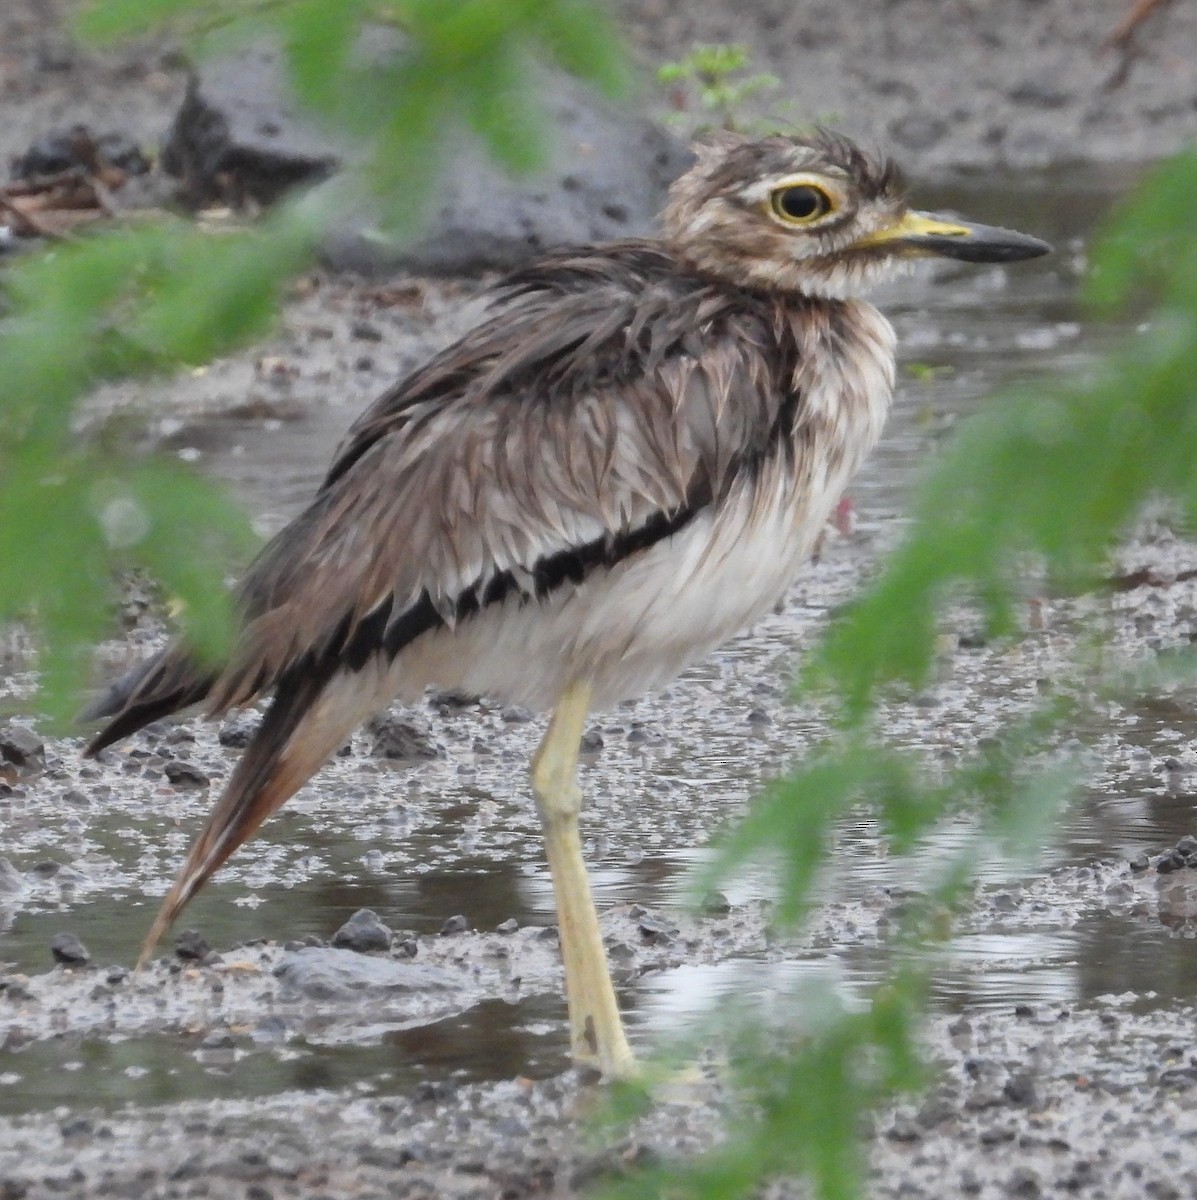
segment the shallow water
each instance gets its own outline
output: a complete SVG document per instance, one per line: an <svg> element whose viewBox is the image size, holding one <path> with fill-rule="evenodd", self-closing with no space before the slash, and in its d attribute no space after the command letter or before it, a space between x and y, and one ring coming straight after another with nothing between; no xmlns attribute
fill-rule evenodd
<svg viewBox="0 0 1197 1200"><path fill-rule="evenodd" d="M552 895L522 780L538 728L488 713L432 719L432 734L447 750L439 760L408 769L359 764L362 751L334 765L215 880L184 918L220 950L243 938L327 938L355 909L370 907L393 929L432 935L455 913L482 930L513 916L524 926L553 923ZM709 833L741 812L756 787L819 734L810 716L785 710L779 699L794 652L813 638L826 609L843 600L838 585L820 583L819 568L795 592L791 609L696 668L665 696L596 719L607 747L583 772L592 807L587 834L599 907L636 903L655 910L680 905ZM903 281L880 298L900 333L903 366L899 401L886 440L852 490L865 542L893 534L915 473L959 419L977 408L1003 383L1085 365L1124 330L1086 325L1075 296L1082 240L1112 200L1109 180L1015 179L1004 187L919 197L930 208L956 208L981 220L1024 228L1056 242L1057 256L1011 269L950 266ZM564 1004L556 995L536 994L512 1003L487 999L460 1016L365 1045L273 1044L239 1036L232 1047L203 1048L193 1039L152 1035L121 1040L62 1037L0 1050L0 1110L10 1114L88 1099L105 1106L330 1086L389 1092L426 1078L490 1079L551 1073L564 1067ZM177 795L149 771L127 761L129 786L72 814L47 791L4 806L12 859L23 872L45 859L79 868L83 878L23 903L0 940L0 956L13 970L44 971L49 937L65 927L80 936L99 963L130 962L171 868L210 797ZM934 997L945 1010L1018 1004L1080 1004L1095 996L1134 990L1164 1002L1197 997L1197 970L1188 941L1166 926L1094 912L1065 928L999 928L961 934ZM232 485L266 529L275 527L311 492L352 410L327 404L283 422L217 417L176 430L170 441ZM864 945L773 960L761 956L688 966L639 978L622 990L634 1039L645 1046L723 995L767 997L830 976L849 991L876 978L878 952ZM1192 795L1161 780L1147 753L1141 772L1123 771L1117 787L1087 795L1072 807L1044 861L1047 866L1158 851L1194 828ZM868 898L896 882L871 822L844 825L834 890L840 900ZM1133 737L1144 747L1191 740L1197 720L1183 713L1142 713ZM749 878L728 891L733 904L758 898L768 884ZM1023 866L994 869L984 883L997 888L1026 872ZM764 727L745 718L758 705L770 713ZM201 735L194 758L220 753ZM1000 684L978 703L1001 706Z"/></svg>

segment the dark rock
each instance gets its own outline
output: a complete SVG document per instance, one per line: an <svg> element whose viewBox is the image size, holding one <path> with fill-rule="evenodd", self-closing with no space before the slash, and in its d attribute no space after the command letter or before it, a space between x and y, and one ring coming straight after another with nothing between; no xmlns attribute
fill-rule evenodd
<svg viewBox="0 0 1197 1200"><path fill-rule="evenodd" d="M20 767L30 767L39 765L44 761L45 749L43 740L34 732L26 727L18 725L8 725L0 729L0 758Z"/></svg>
<svg viewBox="0 0 1197 1200"><path fill-rule="evenodd" d="M669 940L679 932L675 924L658 915L647 912L637 918L637 925L643 937L648 941Z"/></svg>
<svg viewBox="0 0 1197 1200"><path fill-rule="evenodd" d="M392 931L383 924L376 913L369 909L362 909L354 913L332 936L332 947L354 950L361 953L389 950L393 937Z"/></svg>
<svg viewBox="0 0 1197 1200"><path fill-rule="evenodd" d="M1187 864L1191 865L1197 861L1197 838L1192 835L1186 835L1177 842L1175 848L1175 853L1179 854L1185 860Z"/></svg>
<svg viewBox="0 0 1197 1200"><path fill-rule="evenodd" d="M63 1138L67 1139L84 1136L91 1136L94 1132L94 1125L91 1119L83 1116L76 1116L67 1119L60 1124L60 1133Z"/></svg>
<svg viewBox="0 0 1197 1200"><path fill-rule="evenodd" d="M73 967L83 966L90 962L91 958L90 953L78 937L73 934L64 932L54 936L50 943L50 950L55 961L60 964Z"/></svg>
<svg viewBox="0 0 1197 1200"><path fill-rule="evenodd" d="M181 959L191 961L199 961L205 959L211 952L211 947L207 940L197 931L193 929L188 929L180 933L175 940L175 953Z"/></svg>
<svg viewBox="0 0 1197 1200"><path fill-rule="evenodd" d="M514 266L545 247L609 240L651 232L669 184L688 165L689 154L666 132L630 110L617 107L565 73L545 69L534 85L555 138L546 168L534 177L513 181L474 144L464 142L446 148L447 175L438 184L439 208L431 216L430 231L415 244L391 245L376 235L373 215L342 204L340 226L326 241L325 254L335 268L378 272L402 265L424 272L450 274ZM287 95L278 52L266 44L202 63L163 148L162 166L181 180L190 203L270 203L295 186L316 183L344 164L352 167L364 154L350 138L340 137L300 114ZM379 60L401 45L389 30L378 29L370 35L371 49Z"/></svg>
<svg viewBox="0 0 1197 1200"><path fill-rule="evenodd" d="M534 714L527 708L517 705L512 705L504 708L501 714L502 721L509 724L523 724L532 721Z"/></svg>
<svg viewBox="0 0 1197 1200"><path fill-rule="evenodd" d="M436 967L380 957L349 955L327 948L310 948L284 955L274 973L280 981L283 999L307 998L317 1000L364 1000L373 997L410 992L449 991L456 989L458 981L450 972Z"/></svg>
<svg viewBox="0 0 1197 1200"><path fill-rule="evenodd" d="M444 756L444 751L433 739L427 729L422 728L413 722L390 714L382 714L370 722L367 727L375 736L370 752L373 756L393 760L424 761Z"/></svg>
<svg viewBox="0 0 1197 1200"><path fill-rule="evenodd" d="M1156 862L1156 869L1159 874L1168 874L1183 869L1188 865L1183 857L1173 850L1162 855Z"/></svg>
<svg viewBox="0 0 1197 1200"><path fill-rule="evenodd" d="M1006 1082L1003 1089L1003 1094L1010 1103L1027 1108L1033 1107L1036 1101L1036 1092L1033 1077L1025 1072L1011 1076Z"/></svg>
<svg viewBox="0 0 1197 1200"><path fill-rule="evenodd" d="M1027 1197L1035 1197L1041 1194L1041 1185L1038 1175L1031 1167L1021 1166L1013 1170L1007 1182L1005 1194L1010 1196Z"/></svg>
<svg viewBox="0 0 1197 1200"><path fill-rule="evenodd" d="M227 748L240 749L247 747L258 729L260 721L256 715L242 712L233 715L223 723L217 735L219 743Z"/></svg>
<svg viewBox="0 0 1197 1200"><path fill-rule="evenodd" d="M115 131L95 136L86 125L78 125L52 133L38 140L23 154L13 159L11 165L12 174L15 179L27 180L77 169L92 172L98 166L116 167L132 175L146 174L150 168L149 161L139 148L124 134Z"/></svg>
<svg viewBox="0 0 1197 1200"><path fill-rule="evenodd" d="M461 933L470 929L470 925L468 920L464 915L458 914L447 919L443 924L439 932L441 936L446 936Z"/></svg>
<svg viewBox="0 0 1197 1200"><path fill-rule="evenodd" d="M1132 871L1138 873L1146 871L1150 865L1150 858L1145 852L1141 852L1129 860L1129 866Z"/></svg>
<svg viewBox="0 0 1197 1200"><path fill-rule="evenodd" d="M453 689L434 691L428 695L428 705L443 715L468 708L475 707L480 703L480 697L474 694Z"/></svg>
<svg viewBox="0 0 1197 1200"><path fill-rule="evenodd" d="M751 725L758 727L767 727L773 725L773 718L765 709L757 707L750 710L747 716L747 722Z"/></svg>
<svg viewBox="0 0 1197 1200"><path fill-rule="evenodd" d="M905 1116L898 1116L890 1127L886 1130L885 1135L889 1140L904 1143L911 1143L921 1140L922 1133L913 1120Z"/></svg>
<svg viewBox="0 0 1197 1200"><path fill-rule="evenodd" d="M223 59L209 60L193 78L163 145L160 162L164 171L180 180L184 199L198 208L214 201L236 205L272 203L296 186L327 178L338 167L338 159L327 139L295 118L284 94L277 51L257 47Z"/></svg>
<svg viewBox="0 0 1197 1200"><path fill-rule="evenodd" d="M165 764L165 775L171 785L180 788L202 788L210 786L211 780L207 774L191 763L183 761L171 761Z"/></svg>
<svg viewBox="0 0 1197 1200"><path fill-rule="evenodd" d="M711 891L702 898L700 908L703 914L712 916L726 914L731 911L731 904L724 893L717 891Z"/></svg>
<svg viewBox="0 0 1197 1200"><path fill-rule="evenodd" d="M579 748L581 754L598 754L604 747L604 739L599 729L587 730L581 737Z"/></svg>
<svg viewBox="0 0 1197 1200"><path fill-rule="evenodd" d="M374 342L381 342L383 338L382 332L375 326L363 320L359 320L352 323L350 330L350 335L352 339Z"/></svg>
<svg viewBox="0 0 1197 1200"><path fill-rule="evenodd" d="M117 986L125 982L130 977L130 972L128 968L121 966L115 966L108 969L105 973L105 981L108 986L113 987Z"/></svg>

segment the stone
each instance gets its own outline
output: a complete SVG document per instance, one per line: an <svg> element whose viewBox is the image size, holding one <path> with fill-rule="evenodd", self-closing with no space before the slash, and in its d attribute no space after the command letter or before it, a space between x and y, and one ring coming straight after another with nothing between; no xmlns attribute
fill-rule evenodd
<svg viewBox="0 0 1197 1200"><path fill-rule="evenodd" d="M172 786L179 788L204 788L210 786L211 780L207 774L191 763L183 761L171 761L166 763L164 770L167 779Z"/></svg>
<svg viewBox="0 0 1197 1200"><path fill-rule="evenodd" d="M341 949L348 949L361 953L390 950L393 937L391 930L384 925L376 913L369 909L362 909L354 913L332 936L332 946Z"/></svg>
<svg viewBox="0 0 1197 1200"><path fill-rule="evenodd" d="M653 230L669 183L689 165L691 155L673 135L629 108L619 107L567 73L545 67L533 86L546 114L546 166L533 176L512 180L475 142L462 139L442 155L447 171L436 186L436 201L423 235L404 246L380 237L367 204L339 204L339 224L326 239L323 255L335 269L380 273L401 266L424 273L457 274L515 266L548 247L645 235ZM279 51L266 42L200 63L160 155L163 169L180 180L185 199L192 204L269 205L298 186L316 186L343 167L351 168L365 160L364 148L300 112L288 94ZM371 45L383 55L398 45L395 33L381 28L370 35Z"/></svg>
<svg viewBox="0 0 1197 1200"><path fill-rule="evenodd" d="M186 929L175 938L175 953L181 959L189 961L201 961L206 958L211 951L211 947L208 941L197 931L193 929Z"/></svg>
<svg viewBox="0 0 1197 1200"><path fill-rule="evenodd" d="M337 1000L363 1000L391 994L410 992L449 991L457 988L458 980L452 973L437 967L389 958L348 955L331 948L309 948L284 954L274 972L282 987L281 999L289 1000L305 998L322 1001Z"/></svg>
<svg viewBox="0 0 1197 1200"><path fill-rule="evenodd" d="M412 721L386 713L375 718L366 726L375 736L370 752L371 756L400 761L425 761L443 757L445 753L443 749L432 737L428 730Z"/></svg>
<svg viewBox="0 0 1197 1200"><path fill-rule="evenodd" d="M44 761L45 751L44 743L40 736L27 727L19 725L8 725L0 729L0 758L20 767L28 767L38 765Z"/></svg>
<svg viewBox="0 0 1197 1200"><path fill-rule="evenodd" d="M78 937L73 934L64 932L55 935L50 942L50 950L55 961L63 966L77 967L87 965L91 960L90 953Z"/></svg>

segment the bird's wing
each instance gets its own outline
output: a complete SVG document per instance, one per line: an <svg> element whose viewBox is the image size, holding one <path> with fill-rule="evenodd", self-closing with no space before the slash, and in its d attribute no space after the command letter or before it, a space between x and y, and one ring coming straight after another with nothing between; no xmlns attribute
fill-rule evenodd
<svg viewBox="0 0 1197 1200"><path fill-rule="evenodd" d="M297 668L330 676L341 668L357 669L379 652L392 656L422 631L456 621L514 592L534 597L665 536L722 490L748 457L766 452L789 401L795 364L777 348L777 323L768 305L736 304L706 286L635 277L628 272L570 288L535 283L511 297L493 317L377 403L352 428L315 502L264 550L243 585L246 626L239 652L210 695L214 711L245 702Z"/></svg>

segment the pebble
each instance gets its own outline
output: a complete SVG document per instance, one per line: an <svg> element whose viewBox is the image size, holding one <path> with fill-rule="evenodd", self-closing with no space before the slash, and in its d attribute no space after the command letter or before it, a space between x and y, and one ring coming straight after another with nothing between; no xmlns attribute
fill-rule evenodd
<svg viewBox="0 0 1197 1200"><path fill-rule="evenodd" d="M17 725L8 725L0 729L0 758L21 767L32 766L44 761L45 749L43 740L34 732L25 726Z"/></svg>
<svg viewBox="0 0 1197 1200"><path fill-rule="evenodd" d="M447 919L442 926L439 932L441 936L446 936L460 933L469 930L470 926L468 919L464 915L458 914Z"/></svg>
<svg viewBox="0 0 1197 1200"><path fill-rule="evenodd" d="M209 776L192 763L181 761L171 761L166 764L165 773L167 780L174 786L180 788L202 788L210 786L211 780Z"/></svg>
<svg viewBox="0 0 1197 1200"><path fill-rule="evenodd" d="M383 924L377 914L371 909L362 909L354 913L332 936L332 947L347 949L362 953L388 950L392 944L393 936L392 931Z"/></svg>
<svg viewBox="0 0 1197 1200"><path fill-rule="evenodd" d="M445 756L444 749L431 737L430 732L411 721L388 714L384 714L369 723L368 727L375 737L370 752L372 756L392 760L430 760Z"/></svg>
<svg viewBox="0 0 1197 1200"><path fill-rule="evenodd" d="M248 746L259 726L259 717L248 713L237 713L224 722L217 735L219 743L226 748L243 749Z"/></svg>
<svg viewBox="0 0 1197 1200"><path fill-rule="evenodd" d="M57 963L67 966L76 967L85 965L91 961L90 953L78 937L74 934L63 932L54 936L50 943L51 954Z"/></svg>
<svg viewBox="0 0 1197 1200"><path fill-rule="evenodd" d="M286 1000L302 997L321 1001L340 1000L361 1001L372 996L402 993L419 993L454 990L459 986L458 976L441 968L383 957L348 955L334 949L309 948L284 955L274 972L283 988L279 998Z"/></svg>
<svg viewBox="0 0 1197 1200"><path fill-rule="evenodd" d="M175 938L175 953L180 959L192 961L200 961L206 958L211 951L210 943L197 931L193 929L186 929Z"/></svg>

